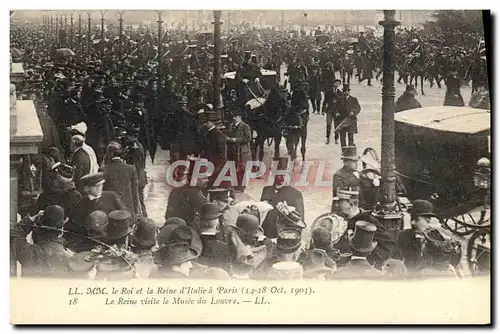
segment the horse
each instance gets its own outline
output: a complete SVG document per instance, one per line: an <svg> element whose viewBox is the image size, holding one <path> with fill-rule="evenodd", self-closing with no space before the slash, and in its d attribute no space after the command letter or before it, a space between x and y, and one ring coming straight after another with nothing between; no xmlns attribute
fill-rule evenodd
<svg viewBox="0 0 500 334"><path fill-rule="evenodd" d="M426 76L426 70L423 55L419 54L416 55L418 56L410 58L409 65L408 63L409 69L408 67L410 77L409 84L411 85L414 79L415 81L415 89L418 90L418 78L420 78L420 82L421 92L422 95L425 95L423 88L424 81Z"/></svg>
<svg viewBox="0 0 500 334"><path fill-rule="evenodd" d="M283 116L289 107L289 100L290 96L287 90L282 87L278 87L271 90L268 96L263 103L259 102L260 99L253 99L259 105L252 109L248 102L246 106L245 121L250 127L253 134L254 130L257 136L253 139L251 147L252 151L252 160L255 161L257 156L257 151L259 154L259 161L263 161L264 151L264 142L267 140L274 140L274 161L280 157L280 147L282 136L282 124ZM272 142L268 141L269 145Z"/></svg>

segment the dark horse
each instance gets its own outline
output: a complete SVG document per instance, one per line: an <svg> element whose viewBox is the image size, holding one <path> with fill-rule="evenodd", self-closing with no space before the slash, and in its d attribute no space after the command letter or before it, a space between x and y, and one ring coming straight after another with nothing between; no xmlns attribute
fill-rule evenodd
<svg viewBox="0 0 500 334"><path fill-rule="evenodd" d="M280 157L280 148L282 133L282 121L285 114L288 109L290 96L287 90L281 87L278 87L271 90L268 97L263 104L253 109L247 107L246 120L252 130L256 132L256 136L252 143L252 158L254 162L259 151L259 161L263 161L264 151L264 142L267 140L274 140L274 158L275 160Z"/></svg>
<svg viewBox="0 0 500 334"><path fill-rule="evenodd" d="M421 94L425 96L423 87L426 74L425 58L423 54L417 53L411 58L409 62L408 67L410 78L409 82L410 86L415 80L415 87L418 92L418 77L420 79Z"/></svg>
<svg viewBox="0 0 500 334"><path fill-rule="evenodd" d="M309 107L308 96L304 87L297 87L292 91L291 107L288 113L286 113L284 120L285 125L283 127L285 134L287 149L292 160L295 161L297 157L297 151L299 140L301 144L301 149L302 161L306 161L305 160L307 133L307 127L309 119Z"/></svg>

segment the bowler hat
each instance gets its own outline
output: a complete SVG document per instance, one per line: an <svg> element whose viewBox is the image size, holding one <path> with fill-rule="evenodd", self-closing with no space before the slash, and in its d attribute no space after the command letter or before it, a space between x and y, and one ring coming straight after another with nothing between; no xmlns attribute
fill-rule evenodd
<svg viewBox="0 0 500 334"><path fill-rule="evenodd" d="M161 229L157 239L158 239L159 248L155 253L155 263L161 265L174 265L186 262L195 259L201 254L202 248L202 244L200 238L194 230L187 226L170 225Z"/></svg>
<svg viewBox="0 0 500 334"><path fill-rule="evenodd" d="M96 210L89 214L84 223L84 227L87 231L89 237L95 238L99 240L102 240L106 238L106 226L108 222L108 216L104 211Z"/></svg>
<svg viewBox="0 0 500 334"><path fill-rule="evenodd" d="M339 79L336 79L332 82L334 83L338 82L339 83L343 82Z"/></svg>
<svg viewBox="0 0 500 334"><path fill-rule="evenodd" d="M41 221L41 225L49 227L57 228L61 228L64 224L65 220L65 215L64 210L61 206L57 205L48 205L44 210L43 217L42 215Z"/></svg>
<svg viewBox="0 0 500 334"><path fill-rule="evenodd" d="M346 160L357 161L359 158L357 154L357 151L356 146L344 146L346 147L342 147L342 157L341 155L342 160Z"/></svg>
<svg viewBox="0 0 500 334"><path fill-rule="evenodd" d="M127 211L123 210L116 210L108 213L108 223L106 227L107 240L114 240L119 239L131 233L133 228L132 227L132 218L131 214Z"/></svg>
<svg viewBox="0 0 500 334"><path fill-rule="evenodd" d="M105 179L104 174L105 173L99 172L98 173L90 174L88 174L82 177L78 182L81 186L93 186L97 184Z"/></svg>
<svg viewBox="0 0 500 334"><path fill-rule="evenodd" d="M296 230L289 229L281 231L278 236L276 245L278 250L283 253L293 253L299 249L301 244L301 233Z"/></svg>
<svg viewBox="0 0 500 334"><path fill-rule="evenodd" d="M208 220L215 219L221 216L223 214L221 213L220 213L217 205L212 203L206 203L201 206L199 211L197 215L200 219L204 219Z"/></svg>
<svg viewBox="0 0 500 334"><path fill-rule="evenodd" d="M348 84L343 84L343 90L344 92L349 91L350 91L350 85Z"/></svg>
<svg viewBox="0 0 500 334"><path fill-rule="evenodd" d="M374 235L377 229L376 226L369 222L365 221L357 221L355 227L354 234L350 242L351 248L361 253L369 253L377 246L377 242L373 241Z"/></svg>
<svg viewBox="0 0 500 334"><path fill-rule="evenodd" d="M154 246L156 242L157 228L153 220L146 218L142 218L138 220L133 236L133 239L135 246L139 246L147 248Z"/></svg>
<svg viewBox="0 0 500 334"><path fill-rule="evenodd" d="M253 237L257 238L263 235L264 235L264 231L260 225L257 216L250 214L243 214L238 216L236 223L237 227Z"/></svg>
<svg viewBox="0 0 500 334"><path fill-rule="evenodd" d="M162 227L162 228L166 226L173 225L187 226L187 225L184 219L177 217L171 217L167 219Z"/></svg>
<svg viewBox="0 0 500 334"><path fill-rule="evenodd" d="M420 216L436 217L436 215L434 212L434 207L432 203L426 200L417 199L419 200L414 200L412 203L411 214L412 218Z"/></svg>

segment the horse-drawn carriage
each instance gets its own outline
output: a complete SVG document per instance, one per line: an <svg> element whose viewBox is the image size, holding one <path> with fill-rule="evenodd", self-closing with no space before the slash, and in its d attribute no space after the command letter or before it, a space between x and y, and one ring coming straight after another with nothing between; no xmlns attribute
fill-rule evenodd
<svg viewBox="0 0 500 334"><path fill-rule="evenodd" d="M262 88L267 91L277 87L278 79L276 71L260 69L260 74L261 74L258 78ZM227 87L230 89L236 89L237 85L236 76L236 72L226 72L223 77L226 82ZM253 92L256 93L258 92Z"/></svg>
<svg viewBox="0 0 500 334"><path fill-rule="evenodd" d="M421 198L432 201L438 212L442 226L461 237L473 234L469 242L468 259L472 272L486 270L484 261L478 260L478 256L489 257L490 210L488 202L489 186L475 180L477 172L477 162L482 158L490 158L490 111L462 107L454 107L440 106L414 109L395 114L395 146L397 175L402 180L406 196L411 199ZM478 267L479 261L483 267Z"/></svg>

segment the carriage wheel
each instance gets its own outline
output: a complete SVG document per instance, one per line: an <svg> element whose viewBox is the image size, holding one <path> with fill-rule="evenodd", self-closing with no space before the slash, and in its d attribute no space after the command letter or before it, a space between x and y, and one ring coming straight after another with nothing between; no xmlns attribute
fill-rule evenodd
<svg viewBox="0 0 500 334"><path fill-rule="evenodd" d="M489 228L479 228L471 237L468 243L467 248L467 258L470 270L472 275L476 276L484 274L489 274L490 270L491 262L491 254L490 256L491 247L490 240L491 236L491 232Z"/></svg>
<svg viewBox="0 0 500 334"><path fill-rule="evenodd" d="M490 210L481 209L469 212L455 217L449 218L442 218L441 222L442 226L454 233L455 235L463 237L473 233L478 228L489 225L490 215Z"/></svg>

